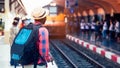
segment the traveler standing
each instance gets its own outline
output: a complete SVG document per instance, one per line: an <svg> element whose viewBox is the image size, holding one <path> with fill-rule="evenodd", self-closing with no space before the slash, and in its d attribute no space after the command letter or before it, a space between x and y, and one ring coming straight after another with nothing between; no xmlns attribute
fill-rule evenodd
<svg viewBox="0 0 120 68"><path fill-rule="evenodd" d="M85 32L85 22L82 18L80 25L80 35L82 39L83 39L85 35L84 36Z"/></svg>
<svg viewBox="0 0 120 68"><path fill-rule="evenodd" d="M47 63L46 65L47 61L50 61L51 59L49 52L49 35L48 30L44 27L43 23L44 25L46 21L46 16L50 13L48 11L42 8L37 8L33 10L35 11L32 12L32 17L33 17L35 22L34 25L36 25L40 26L39 31L37 32L39 32L38 36L39 38L37 42L36 41L37 45L36 46L38 47L39 51L39 53L41 57L40 56L37 62L37 68L46 68L47 67ZM32 68L35 66L31 64L32 65L25 65L24 68Z"/></svg>
<svg viewBox="0 0 120 68"><path fill-rule="evenodd" d="M12 26L10 29L10 37L9 40L11 46L12 44L14 39L19 30L19 28L17 26L19 22L19 18L17 17L15 17L13 21Z"/></svg>
<svg viewBox="0 0 120 68"><path fill-rule="evenodd" d="M24 27L25 26L29 25L29 24L34 22L35 21L30 18L26 18L22 19L22 22L21 22L19 27L20 29Z"/></svg>
<svg viewBox="0 0 120 68"><path fill-rule="evenodd" d="M19 28L17 26L19 22L19 18L17 17L15 17L13 21L12 26L10 29L10 37L9 38L10 46L12 46L13 42L13 41L19 30ZM12 64L13 66L13 62L14 63L12 59L10 61L11 66Z"/></svg>
<svg viewBox="0 0 120 68"><path fill-rule="evenodd" d="M110 24L109 31L109 35L110 41L114 41L115 39L115 27L113 26L115 26L112 21L113 20L110 20Z"/></svg>
<svg viewBox="0 0 120 68"><path fill-rule="evenodd" d="M99 21L97 21L95 27L95 42L100 40L101 30L101 25Z"/></svg>
<svg viewBox="0 0 120 68"><path fill-rule="evenodd" d="M96 23L93 21L92 20L91 27L91 34L92 32L90 40L93 41L95 41L95 27Z"/></svg>
<svg viewBox="0 0 120 68"><path fill-rule="evenodd" d="M116 37L117 42L120 43L120 22L116 20L115 21L115 25Z"/></svg>
<svg viewBox="0 0 120 68"><path fill-rule="evenodd" d="M105 24L103 24L102 35L103 39L106 39L107 38L107 34L108 26L106 21L102 22Z"/></svg>

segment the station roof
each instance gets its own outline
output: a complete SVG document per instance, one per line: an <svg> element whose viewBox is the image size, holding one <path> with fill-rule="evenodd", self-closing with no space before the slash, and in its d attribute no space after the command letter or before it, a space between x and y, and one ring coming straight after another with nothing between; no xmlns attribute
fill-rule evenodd
<svg viewBox="0 0 120 68"><path fill-rule="evenodd" d="M120 4L120 0L53 0L53 2L54 2L58 5L64 7L66 6L66 2L64 1L69 1L73 2L76 1L77 3L77 7L74 7L78 9L75 11L79 12L77 11L81 12L89 10L94 10L92 11L97 12L96 8L97 9L100 8L104 9L105 12L109 14L109 12L110 14L112 10L114 13L120 13L120 8L119 10ZM23 0L19 0L21 1Z"/></svg>
<svg viewBox="0 0 120 68"><path fill-rule="evenodd" d="M110 13L111 9L114 10L115 13L120 13L120 8L119 10L120 4L120 0L78 0L78 7L79 7L78 11L88 10L91 9L95 11L97 8L102 8L106 11L104 12ZM65 0L54 0L54 2L55 2L59 5L65 7ZM77 1L75 0L68 0L71 1Z"/></svg>

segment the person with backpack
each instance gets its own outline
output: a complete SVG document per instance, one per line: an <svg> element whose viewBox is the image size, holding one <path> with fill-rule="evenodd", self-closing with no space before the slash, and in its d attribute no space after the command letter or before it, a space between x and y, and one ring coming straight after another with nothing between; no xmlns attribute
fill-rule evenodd
<svg viewBox="0 0 120 68"><path fill-rule="evenodd" d="M11 53L11 57L14 61L15 68L16 68L17 65L21 64L23 68L47 68L47 62L53 61L52 60L52 58L50 54L49 47L49 35L48 31L44 26L44 25L46 21L46 17L49 13L48 11L40 7L41 8L38 8L34 9L34 10L31 15L32 15L32 18L33 16L35 22L33 23L35 24L31 23L30 23L22 28L21 28L19 32L15 38L13 44L12 43Z"/></svg>
<svg viewBox="0 0 120 68"><path fill-rule="evenodd" d="M41 57L39 58L37 64L37 68L46 68L46 63L50 61L51 61L51 57L49 53L50 53L49 50L49 35L48 30L42 25L45 24L47 17L47 16L49 13L49 11L45 9L41 8L37 8L33 10L35 11L32 12L32 16L34 19L35 23L34 24L42 27L38 29L40 30L39 31L38 34L39 32L38 36L39 38L37 42L38 44L37 45L39 49L39 53Z"/></svg>

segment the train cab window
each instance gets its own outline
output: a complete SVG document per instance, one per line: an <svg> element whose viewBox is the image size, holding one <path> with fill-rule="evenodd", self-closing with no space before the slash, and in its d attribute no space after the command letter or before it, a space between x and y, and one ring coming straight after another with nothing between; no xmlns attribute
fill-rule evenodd
<svg viewBox="0 0 120 68"><path fill-rule="evenodd" d="M55 6L51 6L49 7L50 15L57 15L57 7Z"/></svg>

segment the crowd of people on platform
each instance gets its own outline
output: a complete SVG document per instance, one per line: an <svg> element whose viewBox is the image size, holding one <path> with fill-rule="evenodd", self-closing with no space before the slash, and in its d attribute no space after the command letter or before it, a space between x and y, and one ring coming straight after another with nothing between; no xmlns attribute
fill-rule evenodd
<svg viewBox="0 0 120 68"><path fill-rule="evenodd" d="M116 20L118 19L111 20L113 19L107 20L99 20L101 21L97 20L92 20L88 22L89 21L85 19L87 18L72 17L67 17L68 20L67 25L67 33L71 34L75 34L79 36L80 36L80 37L85 39L86 38L90 40L90 41L94 41L98 40L107 39L111 41L118 41L116 42L120 43L120 21Z"/></svg>

